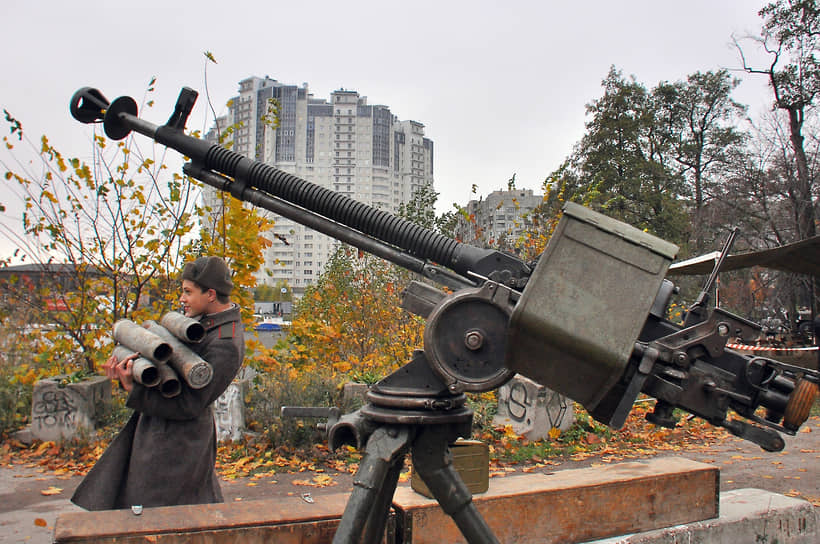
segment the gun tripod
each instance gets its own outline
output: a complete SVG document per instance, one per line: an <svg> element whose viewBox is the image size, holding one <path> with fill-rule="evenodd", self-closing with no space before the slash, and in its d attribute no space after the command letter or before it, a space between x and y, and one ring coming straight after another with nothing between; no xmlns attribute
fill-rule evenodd
<svg viewBox="0 0 820 544"><path fill-rule="evenodd" d="M365 454L354 478L354 487L333 540L334 544L362 543L375 544L379 542L384 531L389 510L406 454L411 453L413 465L445 513L452 518L470 544L498 544L497 540L472 501L472 495L452 464L448 446L458 438L470 435L473 413L465 404L465 394L451 394L430 371L423 355L419 353L409 364L377 384L368 395L369 404L357 411L345 422L346 416L335 426L337 433L342 427L366 441ZM331 443L336 442L333 429L331 429Z"/></svg>

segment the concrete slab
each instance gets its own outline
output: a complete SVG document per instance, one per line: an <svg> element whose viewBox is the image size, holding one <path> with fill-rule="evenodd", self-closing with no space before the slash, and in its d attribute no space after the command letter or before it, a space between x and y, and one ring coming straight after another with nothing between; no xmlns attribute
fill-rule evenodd
<svg viewBox="0 0 820 544"><path fill-rule="evenodd" d="M695 521L715 518L718 514L718 472L716 468L679 457L654 459L643 462L619 463L603 467L558 471L551 474L530 474L490 480L489 492L472 496L474 504L500 542L523 544L561 544L655 529ZM436 502L406 488L399 488L394 495L393 505L404 544L455 544L464 542L464 538L452 519L447 516Z"/></svg>
<svg viewBox="0 0 820 544"><path fill-rule="evenodd" d="M54 542L58 544L91 544L140 544L146 542L160 542L164 544L180 544L194 541L211 544L280 542L284 544L322 544L331 540L341 518L348 498L348 494L331 494L307 502L298 497L243 502L146 508L137 513L131 510L68 513L58 516L54 532Z"/></svg>
<svg viewBox="0 0 820 544"><path fill-rule="evenodd" d="M806 501L759 489L747 488L720 493L720 514L718 518L635 534L590 541L585 544L714 544L737 543L815 544L820 541L818 515L812 504Z"/></svg>

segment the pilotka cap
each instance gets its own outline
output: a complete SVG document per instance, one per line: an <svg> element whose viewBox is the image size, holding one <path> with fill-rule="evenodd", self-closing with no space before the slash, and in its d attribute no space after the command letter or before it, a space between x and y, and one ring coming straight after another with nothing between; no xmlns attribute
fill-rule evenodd
<svg viewBox="0 0 820 544"><path fill-rule="evenodd" d="M230 278L230 271L223 259L213 256L208 257L201 257L192 262L186 263L182 271L181 279L191 281L206 289L214 289L218 294L225 295L229 295L233 288L233 284Z"/></svg>

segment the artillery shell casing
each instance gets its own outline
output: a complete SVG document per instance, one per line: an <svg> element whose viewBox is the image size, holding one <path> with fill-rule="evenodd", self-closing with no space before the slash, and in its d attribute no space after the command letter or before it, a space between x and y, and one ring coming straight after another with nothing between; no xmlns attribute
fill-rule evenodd
<svg viewBox="0 0 820 544"><path fill-rule="evenodd" d="M160 337L172 346L172 354L167 363L181 376L191 388L198 389L206 386L212 380L213 370L210 364L200 357L169 331L154 321L146 321L145 324L148 330Z"/></svg>
<svg viewBox="0 0 820 544"><path fill-rule="evenodd" d="M141 356L132 361L132 373L134 380L146 387L156 387L160 382L160 375L157 366L149 360ZM134 354L134 351L122 345L118 345L114 349L112 353L119 361Z"/></svg>
<svg viewBox="0 0 820 544"><path fill-rule="evenodd" d="M172 347L166 340L138 325L130 320L125 319L115 322L113 329L113 337L116 342L130 349L155 362L160 362L167 361L171 355L172 351Z"/></svg>
<svg viewBox="0 0 820 544"><path fill-rule="evenodd" d="M200 342L205 337L205 327L198 321L178 312L170 311L161 317L160 324L177 338L185 342L194 343Z"/></svg>
<svg viewBox="0 0 820 544"><path fill-rule="evenodd" d="M159 372L160 380L158 387L162 395L167 398L175 397L181 393L181 383L177 374L167 363L159 363L156 365Z"/></svg>

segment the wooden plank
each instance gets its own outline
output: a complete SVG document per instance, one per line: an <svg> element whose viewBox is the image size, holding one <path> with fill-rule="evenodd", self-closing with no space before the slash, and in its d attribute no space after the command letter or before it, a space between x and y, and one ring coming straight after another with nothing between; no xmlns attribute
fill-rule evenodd
<svg viewBox="0 0 820 544"><path fill-rule="evenodd" d="M717 517L719 496L719 471L715 467L681 458L662 458L639 462L622 463L600 467L560 471L550 474L532 474L491 479L488 492L473 497L475 504L501 543L541 544L582 542L607 537L639 532ZM466 542L454 523L435 502L403 486L394 495L397 529L404 544L444 544Z"/></svg>
<svg viewBox="0 0 820 544"><path fill-rule="evenodd" d="M201 505L147 508L138 516L127 510L67 513L58 517L55 527L55 543L111 543L154 542L166 544L189 542L215 544L240 541L244 543L267 542L273 541L286 544L321 544L330 542L343 513L349 495L345 493L314 496L314 503L307 503L299 497Z"/></svg>

